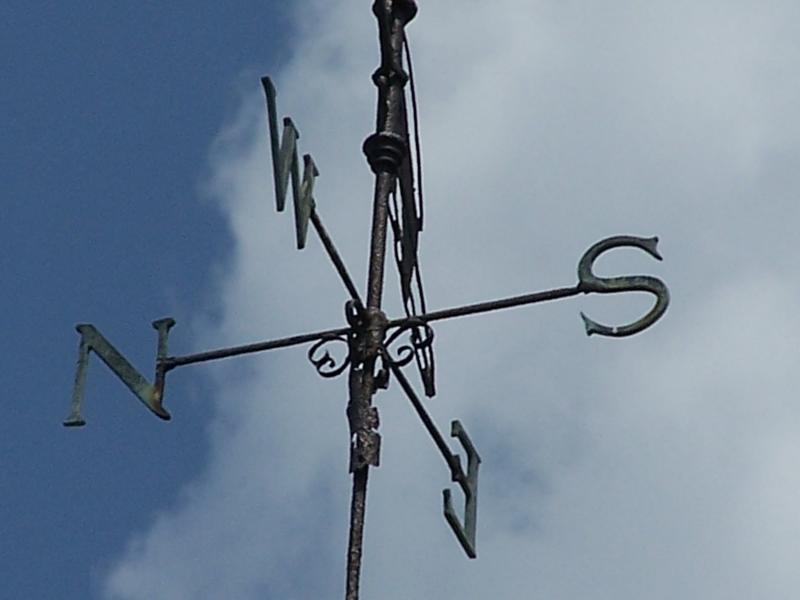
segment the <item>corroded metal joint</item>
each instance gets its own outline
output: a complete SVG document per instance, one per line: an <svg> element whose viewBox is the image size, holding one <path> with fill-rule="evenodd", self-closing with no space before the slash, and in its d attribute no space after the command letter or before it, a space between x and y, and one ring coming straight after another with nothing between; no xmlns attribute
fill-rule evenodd
<svg viewBox="0 0 800 600"><path fill-rule="evenodd" d="M366 139L363 145L363 151L374 174L384 172L397 173L401 164L408 152L407 145L405 138L399 134L388 132L380 132L371 135Z"/></svg>
<svg viewBox="0 0 800 600"><path fill-rule="evenodd" d="M365 310L366 318L366 337L365 335L367 357L376 357L383 344L388 324L388 320L384 312L376 308L369 308Z"/></svg>
<svg viewBox="0 0 800 600"><path fill-rule="evenodd" d="M350 339L350 351L349 362L359 369L368 368L368 365L374 365L375 361L383 347L388 326L388 320L384 312L376 308L360 309L357 319L350 321L353 329Z"/></svg>
<svg viewBox="0 0 800 600"><path fill-rule="evenodd" d="M350 391L350 399L346 411L351 436L349 470L351 474L368 466L379 466L380 448L381 437L377 430L379 426L379 417L377 408L370 405L364 395L363 382L364 370L356 368L351 368L349 383Z"/></svg>
<svg viewBox="0 0 800 600"><path fill-rule="evenodd" d="M351 433L351 447L349 469L351 473L368 466L378 467L380 463L380 451L381 437L377 430L379 426L379 418L377 408L370 406L364 406L354 410L348 409L348 417L351 423L351 428L357 423L357 429Z"/></svg>
<svg viewBox="0 0 800 600"><path fill-rule="evenodd" d="M381 437L377 430L379 426L378 409L370 405L370 400L373 390L371 379L375 361L382 347L386 334L388 320L384 312L375 307L367 308L356 307L353 303L348 303L346 312L348 320L355 332L351 340L351 367L349 383L350 393L350 401L347 408L347 415L351 437L350 472L356 472L368 466L379 466L380 445Z"/></svg>

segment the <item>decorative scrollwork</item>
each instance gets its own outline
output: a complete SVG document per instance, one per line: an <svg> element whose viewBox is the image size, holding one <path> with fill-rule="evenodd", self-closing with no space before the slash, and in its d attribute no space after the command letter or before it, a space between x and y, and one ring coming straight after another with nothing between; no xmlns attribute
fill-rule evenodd
<svg viewBox="0 0 800 600"><path fill-rule="evenodd" d="M428 397L435 396L434 365L433 345L434 337L434 332L431 326L421 319L413 317L407 320L388 336L384 344L386 350L385 359L389 360L394 364L401 367L407 365L416 360L425 392ZM408 340L394 348L391 347L400 337L408 334Z"/></svg>
<svg viewBox="0 0 800 600"><path fill-rule="evenodd" d="M349 339L344 335L332 335L324 337L315 343L309 350L307 355L309 360L314 366L319 375L326 378L333 378L343 373L350 364ZM344 358L338 358L333 356L326 347L334 343L343 343L347 349L347 353Z"/></svg>
<svg viewBox="0 0 800 600"><path fill-rule="evenodd" d="M432 346L434 338L434 331L429 325L420 319L410 318L389 335L384 343L384 347L389 351L389 357L397 366L404 366L408 364L413 360L416 353ZM410 335L408 341L400 345L395 349L392 348L393 343L406 334Z"/></svg>

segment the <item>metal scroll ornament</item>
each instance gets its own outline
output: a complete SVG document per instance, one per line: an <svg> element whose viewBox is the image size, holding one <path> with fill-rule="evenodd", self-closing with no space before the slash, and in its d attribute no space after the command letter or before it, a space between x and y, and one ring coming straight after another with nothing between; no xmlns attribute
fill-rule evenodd
<svg viewBox="0 0 800 600"><path fill-rule="evenodd" d="M318 341L310 347L307 355L309 360L314 366L318 374L326 378L333 378L342 374L350 364L349 340L346 335L329 335ZM329 349L335 345L340 345L344 344L346 353L342 359L330 353Z"/></svg>
<svg viewBox="0 0 800 600"><path fill-rule="evenodd" d="M423 351L432 346L434 339L434 331L431 326L420 319L411 317L387 337L384 346L389 352L394 363L400 366L405 366L413 360L417 353ZM401 338L407 335L408 339L403 342ZM394 344L401 340L399 346Z"/></svg>

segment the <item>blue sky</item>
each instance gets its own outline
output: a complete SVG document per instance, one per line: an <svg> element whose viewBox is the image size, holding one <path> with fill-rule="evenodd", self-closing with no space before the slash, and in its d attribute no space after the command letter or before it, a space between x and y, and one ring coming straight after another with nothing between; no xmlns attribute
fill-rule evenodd
<svg viewBox="0 0 800 600"><path fill-rule="evenodd" d="M645 333L623 340L585 338L578 312L612 323L630 322L649 308L649 296L585 298L437 325L438 397L427 405L443 432L453 417L462 420L482 455L477 561L466 561L441 515L441 489L450 485L446 468L395 385L380 395L383 466L371 473L365 543L363 598L520 598L666 599L797 598L800 588L796 559L800 532L800 409L796 397L799 280L796 267L800 141L797 22L800 10L793 2L621 2L601 7L582 3L425 1L409 29L420 97L428 211L420 254L430 309L573 284L579 256L595 241L614 234L660 235L663 264L635 251L616 250L597 263L600 275L651 273L668 283L674 302L664 319ZM341 325L344 294L315 239L303 253L294 250L292 218L275 213L259 75L275 76L280 112L291 114L318 166L317 206L360 287L364 281L372 179L359 147L374 126L376 31L369 4L316 2L156 5L6 2L0 10L3 64L2 218L5 360L0 562L7 597L76 599L317 598L342 596L349 492L344 381L318 379L300 349L171 372L165 398L174 420L165 424L148 413L95 357L89 369L84 430L64 430L77 354L76 322L92 322L149 377L156 346L150 320L172 315L171 351L178 354ZM399 313L396 282L387 277L387 312Z"/></svg>
<svg viewBox="0 0 800 600"><path fill-rule="evenodd" d="M77 350L76 322L94 322L150 378L155 339L149 322L168 313L179 319L174 348L186 350L192 346L191 320L216 306L208 285L211 271L230 250L230 237L216 205L202 196L210 143L238 100L241 85L257 85L257 75L277 68L289 54L287 46L292 26L280 3L238 2L231 6L191 2L153 3L11 2L2 6L3 91L0 100L3 118L2 169L2 259L6 291L2 299L8 366L2 376L8 400L2 435L2 557L4 586L9 598L91 598L100 572L131 530L144 526L150 515L202 466L207 450L203 440L208 401L202 382L188 378L169 382L176 398L184 398L181 418L168 425L151 418L100 363L91 363L87 396L90 426L82 431L65 430L58 424L67 409Z"/></svg>

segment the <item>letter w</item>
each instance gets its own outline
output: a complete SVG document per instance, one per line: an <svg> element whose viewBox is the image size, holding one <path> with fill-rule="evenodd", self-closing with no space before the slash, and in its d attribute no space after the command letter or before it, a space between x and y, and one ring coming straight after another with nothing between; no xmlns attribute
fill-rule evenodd
<svg viewBox="0 0 800 600"><path fill-rule="evenodd" d="M269 122L272 159L277 210L283 212L286 202L286 192L291 179L294 207L297 244L298 249L303 249L306 245L308 222L315 207L315 202L313 196L314 180L320 174L310 154L303 155L304 169L302 183L300 180L297 141L300 137L297 129L290 118L286 117L283 121L284 126L282 136L279 140L277 117L276 90L271 79L265 75L261 80L266 96Z"/></svg>

